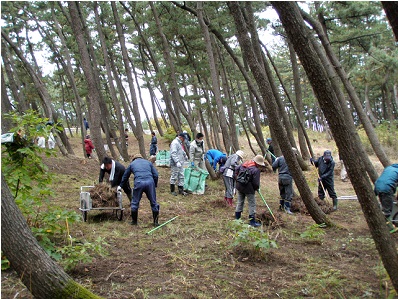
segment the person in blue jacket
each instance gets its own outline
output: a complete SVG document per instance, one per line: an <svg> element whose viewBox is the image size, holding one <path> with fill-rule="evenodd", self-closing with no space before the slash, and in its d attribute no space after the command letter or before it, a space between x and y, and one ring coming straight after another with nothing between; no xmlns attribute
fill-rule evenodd
<svg viewBox="0 0 398 299"><path fill-rule="evenodd" d="M217 170L217 164L219 164L219 167L222 167L225 163L227 159L227 158L226 154L216 149L209 149L206 154L206 158L215 171Z"/></svg>
<svg viewBox="0 0 398 299"><path fill-rule="evenodd" d="M334 189L334 171L335 163L332 157L330 150L325 150L323 156L316 160L312 158L310 160L313 165L318 168L318 172L319 176L318 181L318 196L322 201L325 197L325 189L333 201L333 210L337 210L338 199L336 193Z"/></svg>
<svg viewBox="0 0 398 299"><path fill-rule="evenodd" d="M398 184L398 164L393 164L386 167L383 171L379 178L376 180L375 185L374 192L379 198L382 207L382 211L388 222L387 223L391 232L395 232L396 230L391 223L391 215L393 207L394 195L396 191Z"/></svg>
<svg viewBox="0 0 398 299"><path fill-rule="evenodd" d="M127 183L131 174L135 175L134 176L134 185L131 203L131 207L132 225L137 225L138 213L139 205L143 192L147 195L152 210L153 218L153 222L154 226L158 226L159 206L156 199L156 189L158 182L158 173L156 169L151 162L147 160L142 158L141 154L136 154L133 158L131 163L126 169L123 175L122 180L117 190L120 191Z"/></svg>

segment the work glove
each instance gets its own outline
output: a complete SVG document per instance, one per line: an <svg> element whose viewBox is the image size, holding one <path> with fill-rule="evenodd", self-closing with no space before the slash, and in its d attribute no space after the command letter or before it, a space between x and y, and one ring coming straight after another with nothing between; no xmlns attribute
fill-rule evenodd
<svg viewBox="0 0 398 299"><path fill-rule="evenodd" d="M179 162L178 161L176 165L178 168L182 166L183 165Z"/></svg>
<svg viewBox="0 0 398 299"><path fill-rule="evenodd" d="M192 163L191 161L191 167L194 167L195 166L193 161Z"/></svg>
<svg viewBox="0 0 398 299"><path fill-rule="evenodd" d="M122 187L120 186L117 187L117 192L120 192L122 189Z"/></svg>

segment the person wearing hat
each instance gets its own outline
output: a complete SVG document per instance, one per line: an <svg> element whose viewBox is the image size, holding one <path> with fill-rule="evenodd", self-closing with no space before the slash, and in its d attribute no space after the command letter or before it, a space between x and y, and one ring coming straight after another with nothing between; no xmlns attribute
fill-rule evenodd
<svg viewBox="0 0 398 299"><path fill-rule="evenodd" d="M269 152L271 156L272 163L274 163L274 162L276 158L274 150L272 143L272 138L268 138L267 137L266 142L268 145L268 149L267 149Z"/></svg>
<svg viewBox="0 0 398 299"><path fill-rule="evenodd" d="M134 184L131 203L131 207L132 225L137 225L138 217L139 204L144 192L146 194L151 206L153 218L153 222L154 226L159 226L158 221L160 205L157 203L156 194L156 189L158 182L158 172L154 166L151 162L147 160L142 158L143 157L139 154L134 155L131 163L126 169L124 173L120 184L117 190L120 191L128 182L130 175L133 174L134 176Z"/></svg>
<svg viewBox="0 0 398 299"><path fill-rule="evenodd" d="M85 149L87 157L90 159L93 158L91 157L92 151L94 148L94 146L90 138L90 135L86 135L86 137L84 141L85 145Z"/></svg>
<svg viewBox="0 0 398 299"><path fill-rule="evenodd" d="M204 155L205 151L204 150L204 136L201 132L197 133L196 138L190 145L189 154L191 165L192 166L196 166L204 170L205 170Z"/></svg>
<svg viewBox="0 0 398 299"><path fill-rule="evenodd" d="M261 225L260 223L256 222L255 218L256 214L256 207L255 192L259 190L260 186L260 167L265 166L264 157L260 155L256 155L251 161L248 161L236 167L235 172L235 176L237 177L236 188L238 193L236 209L235 210L235 219L240 219L244 206L246 196L248 200L249 218L249 224L254 227L257 227ZM239 180L240 173L245 173L243 174L248 178L243 181Z"/></svg>
<svg viewBox="0 0 398 299"><path fill-rule="evenodd" d="M105 175L105 173L109 174L109 179L108 177L109 183L110 183L112 188L115 187L119 186L122 180L123 175L125 171L125 166L109 157L104 157L104 158L100 167L99 179L99 183L103 182ZM132 191L128 180L125 185L124 184L123 189L128 198L131 204L132 195Z"/></svg>
<svg viewBox="0 0 398 299"><path fill-rule="evenodd" d="M217 164L219 164L219 167L224 166L225 162L226 162L227 158L226 154L216 149L209 149L206 154L206 158L215 171L217 170Z"/></svg>
<svg viewBox="0 0 398 299"><path fill-rule="evenodd" d="M240 165L242 162L244 153L242 150L238 150L235 154L233 154L227 158L227 159L224 166L223 179L225 187L225 196L224 198L226 202L229 206L233 207L233 200L235 185L235 180L234 176L236 167Z"/></svg>
<svg viewBox="0 0 398 299"><path fill-rule="evenodd" d="M170 146L170 165L171 169L170 186L170 193L176 196L177 194L175 191L175 184L177 184L179 194L185 195L184 188L183 189L184 183L184 170L183 165L188 159L187 155L183 148L183 143L185 139L184 133L180 133L172 142Z"/></svg>
<svg viewBox="0 0 398 299"><path fill-rule="evenodd" d="M293 214L290 209L291 207L291 202L293 195L293 179L286 162L284 156L279 156L281 157L276 158L272 165L274 173L278 168L278 185L280 193L281 200L280 201L279 209L283 211L283 210L288 214ZM296 156L298 155L297 148L292 148L292 149Z"/></svg>
<svg viewBox="0 0 398 299"><path fill-rule="evenodd" d="M326 189L333 202L333 210L337 210L338 199L336 193L334 189L334 170L335 164L330 150L325 150L323 156L316 159L311 158L310 161L314 166L318 168L318 175L319 173L318 182L318 195L319 199L324 200L325 196Z"/></svg>

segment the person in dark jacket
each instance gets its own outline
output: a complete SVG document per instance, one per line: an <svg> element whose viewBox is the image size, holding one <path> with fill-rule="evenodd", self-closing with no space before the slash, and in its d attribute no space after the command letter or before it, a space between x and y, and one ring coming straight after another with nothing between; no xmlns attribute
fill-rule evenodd
<svg viewBox="0 0 398 299"><path fill-rule="evenodd" d="M267 137L266 142L268 145L268 149L267 149L271 156L272 163L274 163L274 162L276 158L274 150L272 143L272 138L268 138Z"/></svg>
<svg viewBox="0 0 398 299"><path fill-rule="evenodd" d="M238 194L237 203L235 213L235 218L240 220L243 209L246 196L248 200L249 216L250 225L254 227L260 226L261 224L255 221L256 209L255 192L259 190L260 186L260 167L265 165L263 156L257 155L250 161L248 161L236 167L235 172L235 178L240 174L238 173L248 170L249 175L249 181L245 184L238 181L236 183L236 187Z"/></svg>
<svg viewBox="0 0 398 299"><path fill-rule="evenodd" d="M122 180L123 175L125 171L125 166L120 163L116 161L115 161L109 157L105 157L102 162L102 165L100 166L99 181L100 183L104 181L105 173L109 174L109 179L108 179L110 183L112 188L115 187L119 186ZM129 200L131 203L132 191L129 182L127 181L128 182L124 185L123 189Z"/></svg>
<svg viewBox="0 0 398 299"><path fill-rule="evenodd" d="M89 124L87 120L86 119L85 117L84 120L83 120L86 131L89 129Z"/></svg>
<svg viewBox="0 0 398 299"><path fill-rule="evenodd" d="M281 197L279 209L289 214L293 214L290 209L291 207L291 202L293 195L293 179L286 162L284 156L280 156L273 162L272 167L274 172L279 168L278 175L278 185ZM297 149L292 148L293 152L297 155Z"/></svg>
<svg viewBox="0 0 398 299"><path fill-rule="evenodd" d="M131 174L135 175L134 176L134 185L131 203L131 207L132 225L137 225L138 213L139 206L142 195L144 192L147 196L152 210L153 222L154 226L158 226L159 206L156 199L156 189L158 182L158 173L156 169L150 161L143 159L141 155L136 154L133 159L130 165L128 166L123 175L122 180L118 188L118 191L127 184L128 181Z"/></svg>
<svg viewBox="0 0 398 299"><path fill-rule="evenodd" d="M319 176L318 181L318 196L322 201L325 197L325 189L333 201L333 210L337 210L338 199L336 193L334 189L334 171L335 163L333 160L330 150L326 150L323 155L316 160L312 158L310 160L313 165L318 168L318 172Z"/></svg>
<svg viewBox="0 0 398 299"><path fill-rule="evenodd" d="M386 167L383 171L379 178L376 180L375 185L374 191L376 195L378 195L382 207L382 211L387 220L387 223L391 232L394 232L398 230L392 225L391 220L391 215L393 207L394 195L396 191L398 184L398 164L393 164Z"/></svg>
<svg viewBox="0 0 398 299"><path fill-rule="evenodd" d="M94 151L94 146L90 138L90 135L86 135L86 137L84 141L85 145L85 149L87 157L90 159L92 158L91 156L93 149Z"/></svg>
<svg viewBox="0 0 398 299"><path fill-rule="evenodd" d="M150 146L150 155L152 156L156 155L157 151L157 139L156 135L154 131L152 131L151 134L152 136Z"/></svg>

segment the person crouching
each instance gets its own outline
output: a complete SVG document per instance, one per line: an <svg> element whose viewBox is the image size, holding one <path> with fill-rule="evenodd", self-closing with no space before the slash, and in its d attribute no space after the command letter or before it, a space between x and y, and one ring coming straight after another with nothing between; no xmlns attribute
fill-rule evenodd
<svg viewBox="0 0 398 299"><path fill-rule="evenodd" d="M123 175L122 180L118 188L119 192L127 183L131 174L135 175L134 176L134 184L132 198L131 203L131 207L132 225L137 225L138 213L139 205L143 192L147 195L152 211L153 217L153 221L154 226L158 226L158 219L160 206L157 202L156 197L156 189L158 182L158 173L156 169L151 162L147 160L142 158L141 154L136 154L133 158L131 163L126 169Z"/></svg>

